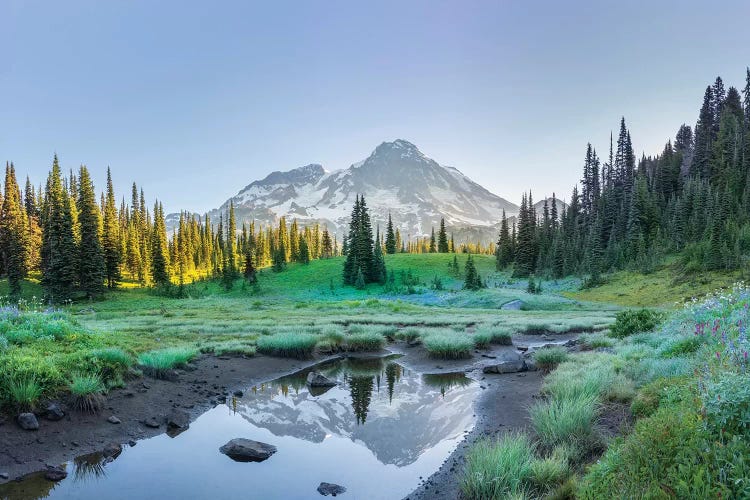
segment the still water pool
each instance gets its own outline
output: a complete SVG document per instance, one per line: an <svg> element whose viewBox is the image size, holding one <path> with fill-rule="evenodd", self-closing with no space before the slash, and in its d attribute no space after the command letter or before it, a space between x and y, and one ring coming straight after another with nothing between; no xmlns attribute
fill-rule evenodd
<svg viewBox="0 0 750 500"><path fill-rule="evenodd" d="M159 499L322 498L316 489L321 482L335 483L348 488L342 498L361 499L399 499L418 486L420 476L426 478L440 466L474 424L472 407L479 386L462 374L429 375L406 370L394 356L385 358L343 359L318 365L314 369L339 382L334 388L312 390L305 385L307 370L247 389L243 397L235 398L204 413L185 431L172 437L165 434L138 442L134 447L126 447L115 460L107 463L97 454L81 457L64 465L69 475L62 481L53 484L38 474L0 486L0 498L130 499L153 498ZM238 463L220 453L219 448L232 438L246 438L274 445L279 450L265 462Z"/></svg>

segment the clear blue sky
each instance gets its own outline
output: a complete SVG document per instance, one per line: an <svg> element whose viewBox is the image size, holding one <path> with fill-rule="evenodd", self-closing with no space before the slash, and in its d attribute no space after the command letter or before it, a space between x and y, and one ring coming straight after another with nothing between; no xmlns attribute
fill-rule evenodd
<svg viewBox="0 0 750 500"><path fill-rule="evenodd" d="M219 1L71 0L62 1L1 0L0 11L0 160L14 160L18 172L42 182L55 151L66 169L88 164L100 190L107 164L111 166L119 193L127 193L133 179L145 188L148 199L158 195L169 210L214 208L248 183L269 173L318 161L331 171L365 158L381 141L404 137L440 163L455 166L496 193L518 203L522 190L532 188L537 197L554 191L565 197L579 177L586 142L591 141L605 156L609 132L625 114L638 152L657 153L683 122L694 125L705 86L719 73L728 85L742 86L746 66L750 63L750 2L660 1L617 2L347 1Z"/></svg>

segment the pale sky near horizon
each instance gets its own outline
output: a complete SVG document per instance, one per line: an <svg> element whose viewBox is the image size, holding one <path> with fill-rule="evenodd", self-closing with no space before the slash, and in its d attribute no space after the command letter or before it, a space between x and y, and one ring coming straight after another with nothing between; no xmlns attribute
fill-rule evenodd
<svg viewBox="0 0 750 500"><path fill-rule="evenodd" d="M536 200L554 191L564 199L580 176L587 141L606 157L610 130L616 130L621 115L626 117L637 153L657 154L682 123L695 124L705 87L719 74L727 84L741 88L750 58L750 39L746 31L750 2L660 1L609 2L507 1L287 1L271 2L221 1L71 0L67 1L1 0L0 15L0 161L14 161L18 175L42 183L56 151L65 169L87 164L100 191L107 165L111 166L118 194L128 196L132 180L143 186L150 201L158 195L169 212L185 209L202 212L216 207L247 184L274 171L320 162L329 170L344 168L366 157L381 142L401 138L413 142L429 157L458 169L493 192L518 204L523 190L532 189Z"/></svg>

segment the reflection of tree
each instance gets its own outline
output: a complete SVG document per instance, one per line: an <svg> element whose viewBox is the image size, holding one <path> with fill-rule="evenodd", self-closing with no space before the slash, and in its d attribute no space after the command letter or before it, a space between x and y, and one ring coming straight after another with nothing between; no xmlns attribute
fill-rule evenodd
<svg viewBox="0 0 750 500"><path fill-rule="evenodd" d="M439 388L442 396L445 397L446 392L450 389L456 387L465 387L471 384L471 380L466 377L464 373L446 373L442 374L424 374L422 377L425 384L429 386Z"/></svg>
<svg viewBox="0 0 750 500"><path fill-rule="evenodd" d="M105 457L100 453L92 453L74 458L75 473L74 471L74 478L76 482L80 481L83 482L91 479L95 479L103 477L106 475L104 464Z"/></svg>
<svg viewBox="0 0 750 500"><path fill-rule="evenodd" d="M364 424L366 420L367 415L372 396L373 388L373 383L374 377L370 376L354 376L349 379L349 383L352 400L352 405L356 416L357 424Z"/></svg>
<svg viewBox="0 0 750 500"><path fill-rule="evenodd" d="M46 472L37 472L23 477L23 481L10 481L4 484L0 484L0 499L14 499L18 498L39 499L47 498L59 483L47 480L44 476ZM67 469L67 464L63 464L62 468Z"/></svg>
<svg viewBox="0 0 750 500"><path fill-rule="evenodd" d="M392 403L394 391L395 384L400 380L401 376L401 366L395 363L390 363L385 367L385 372L388 390L389 399L389 403Z"/></svg>

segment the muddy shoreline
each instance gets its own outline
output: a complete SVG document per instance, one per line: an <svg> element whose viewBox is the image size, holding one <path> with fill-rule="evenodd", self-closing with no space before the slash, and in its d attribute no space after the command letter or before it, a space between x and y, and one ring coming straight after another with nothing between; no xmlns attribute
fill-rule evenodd
<svg viewBox="0 0 750 500"><path fill-rule="evenodd" d="M335 359L341 355L320 356L306 361L263 356L245 357L203 355L193 362L188 370L180 370L176 380L170 381L143 377L129 381L124 388L110 390L103 411L93 416L66 409L63 420L51 421L39 416L40 429L36 431L21 430L11 415L0 416L0 475L0 484L18 479L28 474L59 465L82 455L99 451L111 443L136 445L139 440L165 433L167 429L165 422L166 415L175 408L188 412L191 422L209 409L232 397L233 392L287 375L324 361ZM540 372L527 372L502 375L486 375L482 373L483 366L496 363L517 354L515 346L494 346L489 350L476 351L471 359L449 361L431 359L421 346L411 347L402 342L395 342L379 353L367 353L366 356L400 354L399 364L422 373L465 372L467 376L479 382L482 392L475 403L476 426L438 470L407 498L456 498L458 494L460 466L466 449L476 438L523 427L527 424L527 408L538 394L541 383ZM545 343L538 335L514 339L517 345ZM144 422L152 418L161 424L158 428L147 427ZM114 415L120 420L119 424L109 423L108 418ZM565 341L567 336L556 336L555 341Z"/></svg>

